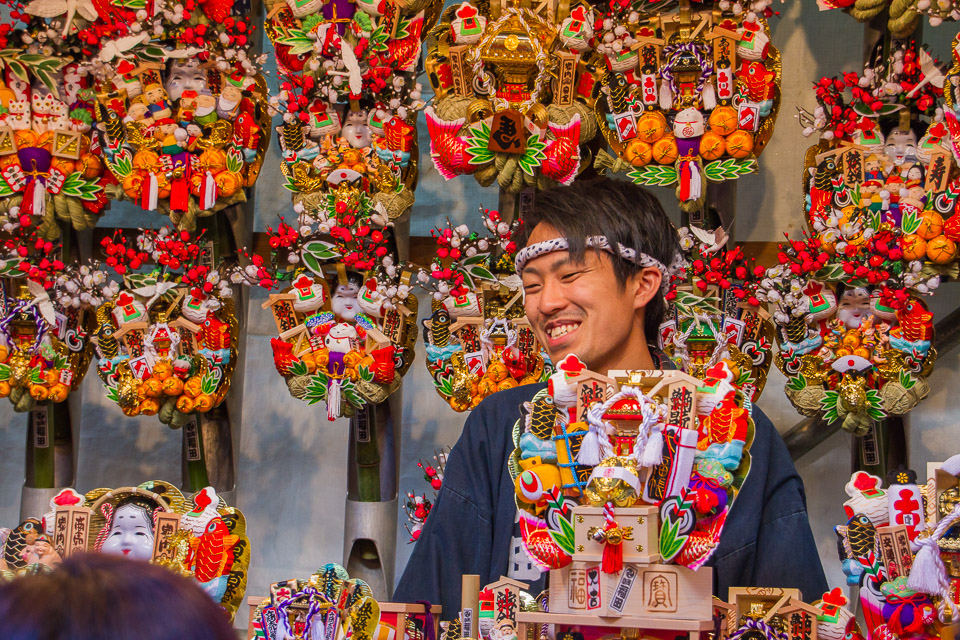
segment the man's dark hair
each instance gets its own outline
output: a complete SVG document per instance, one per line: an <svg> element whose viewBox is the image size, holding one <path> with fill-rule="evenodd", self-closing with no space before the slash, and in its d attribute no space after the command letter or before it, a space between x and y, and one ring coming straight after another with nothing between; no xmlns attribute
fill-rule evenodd
<svg viewBox="0 0 960 640"><path fill-rule="evenodd" d="M0 584L0 638L10 640L235 640L236 636L226 614L196 582L176 574L172 570L143 562L101 553L82 553L71 556L51 572L15 578L9 582Z"/></svg>
<svg viewBox="0 0 960 640"><path fill-rule="evenodd" d="M649 255L669 267L680 249L677 233L656 197L649 191L633 183L602 177L575 182L569 187L556 187L537 194L533 210L525 216L518 240L518 246L525 246L534 228L541 223L549 224L568 240L571 258L576 261L583 261L586 237L605 236L614 247L618 242L623 246ZM653 297L645 308L645 335L648 341L656 337L668 305L661 295ZM640 266L616 254L609 254L618 284L622 290L628 278L641 270Z"/></svg>

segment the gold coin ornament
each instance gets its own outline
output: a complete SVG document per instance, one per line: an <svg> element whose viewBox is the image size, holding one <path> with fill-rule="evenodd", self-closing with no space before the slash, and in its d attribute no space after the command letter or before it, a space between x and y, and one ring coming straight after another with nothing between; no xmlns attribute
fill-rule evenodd
<svg viewBox="0 0 960 640"><path fill-rule="evenodd" d="M610 371L607 377L589 371L575 355L568 355L549 378L547 388L537 392L524 408L513 429L514 451L508 464L515 488L522 540L531 557L542 569L561 568L572 562L602 556L601 571L617 574L622 568L627 547L633 548L634 529L652 516L651 526L659 526L659 553L663 560L696 569L712 556L728 514L751 468L750 450L755 431L747 389L733 360L720 360L699 378L674 369L659 371Z"/></svg>
<svg viewBox="0 0 960 640"><path fill-rule="evenodd" d="M244 253L248 263L233 270L229 278L236 283L262 287L271 292L264 308L270 308L279 335L271 341L275 367L286 382L293 397L311 404L326 402L328 420L352 415L367 405L383 402L399 385L414 359L418 302L413 292L413 274L398 261L391 228L360 184L344 180L336 184L319 219L301 212L297 229L280 220L277 229L268 228L270 257Z"/></svg>
<svg viewBox="0 0 960 640"><path fill-rule="evenodd" d="M772 14L768 3L754 3L756 9L743 10L742 3L719 3L719 8L694 10L686 0L680 2L676 13L660 13L614 3L602 17L602 30L598 32L597 52L605 61L606 69L598 80L600 91L594 107L596 123L614 154L601 151L593 162L598 171L625 172L630 180L641 185L673 187L682 210L689 212L702 210L708 184L732 180L756 171L758 157L771 136L780 105L781 64L779 51L771 45L767 17ZM636 139L653 145L653 157L646 162L630 149Z"/></svg>
<svg viewBox="0 0 960 640"><path fill-rule="evenodd" d="M805 135L817 135L820 141L807 151L803 176L804 211L811 235L781 244L777 263L762 278L758 299L769 303L778 331L779 353L774 361L789 379L785 393L800 413L833 422L858 435L867 433L872 423L889 415L905 415L929 393L928 378L938 355L933 347L933 315L921 297L933 293L942 278L956 276L956 242L960 221L953 212L960 187L951 130L958 130L953 110L942 103L942 91L931 81L938 73L927 64L931 56L912 41L899 41L889 53L876 48L862 72L823 78L815 84L817 109L800 113Z"/></svg>
<svg viewBox="0 0 960 640"><path fill-rule="evenodd" d="M443 2L436 0L412 3L383 3L371 1L268 0L265 29L275 48L278 71L279 91L270 97L271 110L283 118L276 131L280 144L285 187L293 193L294 204L310 213L323 209L337 184L345 180L357 185L390 221L410 212L419 175L416 120L418 112L426 106L418 76L422 42L437 19Z"/></svg>
<svg viewBox="0 0 960 640"><path fill-rule="evenodd" d="M615 507L631 507L639 500L640 484L637 468L636 461L630 458L612 457L602 461L594 468L589 481L584 491L584 496L591 506L602 506L611 502Z"/></svg>
<svg viewBox="0 0 960 640"><path fill-rule="evenodd" d="M132 244L119 233L103 240L102 245L113 270L121 276L123 285L115 295L97 308L95 338L98 357L97 370L106 388L108 398L119 405L126 416L157 415L161 422L175 428L183 426L191 415L209 412L222 403L229 388L237 359L239 330L229 281L222 276L220 269L210 269L208 250L202 234L194 239L187 231L175 232L165 228L159 231L142 231ZM134 273L149 257L156 260L159 268L147 273Z"/></svg>
<svg viewBox="0 0 960 640"><path fill-rule="evenodd" d="M537 340L524 314L520 279L513 270L516 245L512 238L518 227L518 222L511 224L502 219L499 212L481 209L484 234L471 231L467 225L454 226L448 223L431 231L436 244L435 256L429 268L420 271L418 278L420 286L431 295L431 316L423 321L426 349L426 364L439 394L458 412L470 410L489 395L521 385L545 381L552 371L546 354Z"/></svg>
<svg viewBox="0 0 960 640"><path fill-rule="evenodd" d="M244 515L237 509L226 504L213 487L206 487L192 495L185 495L171 483L154 480L132 487L94 489L86 494L81 509L58 507L53 536L58 545L61 525L65 528L72 518L76 527L77 511L88 518L83 520L87 535L84 548L73 550L115 554L164 566L199 583L202 589L233 618L243 603L251 552Z"/></svg>
<svg viewBox="0 0 960 640"><path fill-rule="evenodd" d="M588 164L590 151L585 147L598 133L591 113L599 92L598 77L605 60L597 55L594 29L597 13L588 3L561 4L514 0L502 3L472 3L467 1L447 7L430 36L425 66L436 97L425 113L431 144L430 155L436 169L446 180L469 173L484 187L496 183L504 192L517 193L526 189L543 189L556 184L570 184Z"/></svg>

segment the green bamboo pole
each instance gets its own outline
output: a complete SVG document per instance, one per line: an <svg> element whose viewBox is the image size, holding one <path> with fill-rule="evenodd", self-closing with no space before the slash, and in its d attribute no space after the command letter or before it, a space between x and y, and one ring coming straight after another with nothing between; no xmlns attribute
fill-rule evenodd
<svg viewBox="0 0 960 640"><path fill-rule="evenodd" d="M210 485L207 467L206 454L204 450L200 415L193 415L182 428L183 434L183 458L186 471L187 490L195 492Z"/></svg>
<svg viewBox="0 0 960 640"><path fill-rule="evenodd" d="M56 421L67 421L67 430L69 430L69 410L65 403L59 407L53 403L44 402L38 404L28 415L27 450L28 469L27 478L27 486L34 488L55 488L55 441Z"/></svg>
<svg viewBox="0 0 960 640"><path fill-rule="evenodd" d="M358 499L362 502L379 502L381 498L380 484L380 470L381 456L378 443L378 415L382 410L383 405L372 405L359 410L351 420L351 436L355 441L355 453L354 457L357 471L357 485ZM361 432L365 434L361 441Z"/></svg>

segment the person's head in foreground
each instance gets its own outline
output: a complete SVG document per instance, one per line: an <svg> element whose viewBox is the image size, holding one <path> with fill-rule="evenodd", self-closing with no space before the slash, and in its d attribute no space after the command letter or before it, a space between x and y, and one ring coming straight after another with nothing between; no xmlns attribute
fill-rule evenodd
<svg viewBox="0 0 960 640"><path fill-rule="evenodd" d="M236 636L226 614L196 583L165 568L134 560L98 553L84 553L72 556L51 572L17 578L0 585L0 638L7 640L235 640Z"/></svg>
<svg viewBox="0 0 960 640"><path fill-rule="evenodd" d="M554 363L574 353L592 370L602 374L611 369L656 368L646 344L656 337L667 306L661 288L668 283L669 269L681 257L677 232L652 193L632 183L603 178L576 182L572 186L555 188L538 194L533 212L525 217L516 264L523 283L525 311L534 332Z"/></svg>

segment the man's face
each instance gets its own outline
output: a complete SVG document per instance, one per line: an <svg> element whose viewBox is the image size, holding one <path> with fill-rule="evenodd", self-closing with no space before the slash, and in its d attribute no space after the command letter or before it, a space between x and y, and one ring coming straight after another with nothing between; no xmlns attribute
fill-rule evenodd
<svg viewBox="0 0 960 640"><path fill-rule="evenodd" d="M636 279L629 278L626 287L621 287L616 278L610 256L602 251L587 250L582 263L571 262L569 252L559 251L546 254L529 261L523 270L522 279L525 295L525 312L536 336L555 363L573 352L592 370L602 374L612 368L618 368L631 359L631 348L645 345L642 319L637 321L636 310L645 305L646 301L638 301ZM528 241L530 245L559 237L559 233L551 226L542 223L533 230Z"/></svg>

